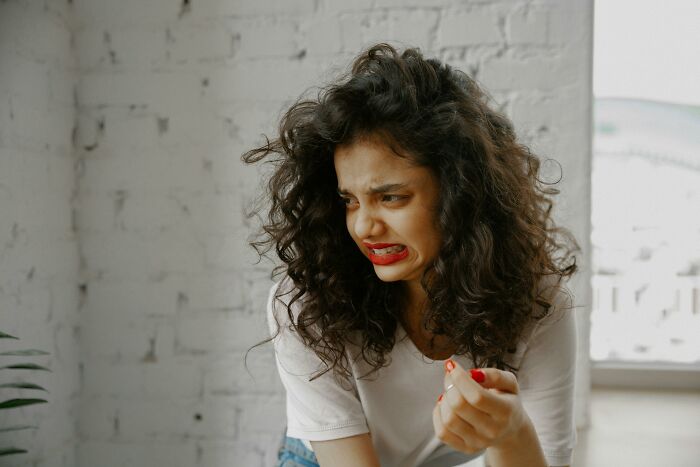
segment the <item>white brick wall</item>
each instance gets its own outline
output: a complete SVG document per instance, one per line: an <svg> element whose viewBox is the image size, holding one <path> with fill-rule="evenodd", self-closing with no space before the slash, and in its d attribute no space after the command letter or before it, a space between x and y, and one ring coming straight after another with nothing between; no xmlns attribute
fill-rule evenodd
<svg viewBox="0 0 700 467"><path fill-rule="evenodd" d="M75 183L71 136L76 114L73 98L75 79L75 65L70 44L70 9L66 2L11 1L0 3L0 330L18 337L19 341L4 339L0 340L0 351L34 349L46 350L51 355L35 357L1 356L0 366L22 362L33 362L50 368L52 372L4 370L0 374L0 383L26 381L44 386L49 392L1 389L0 400L18 397L46 398L50 403L0 411L0 428L16 425L34 425L40 428L0 434L0 447L15 446L28 449L30 453L0 458L3 466L23 466L32 465L69 467L76 465L77 440L75 426L79 392L78 301L78 267L77 242L72 223L72 199Z"/></svg>
<svg viewBox="0 0 700 467"><path fill-rule="evenodd" d="M591 0L577 1L335 0L162 0L142 1L80 0L58 2L0 2L0 215L0 260L1 325L52 350L51 394L60 397L49 406L33 410L41 425L34 450L39 465L120 466L272 466L284 421L284 393L276 374L269 344L248 353L248 373L242 364L246 349L265 336L264 307L271 266L266 262L256 265L254 252L244 242L253 227L242 211L260 190L259 169L241 165L240 154L273 133L281 112L307 88L331 80L363 46L379 41L418 46L428 55L440 57L477 77L510 115L535 152L562 162L564 199L558 213L582 242L584 271L575 288L580 304L589 304L588 269L590 122ZM71 429L59 429L58 421L77 424L80 441L76 454ZM585 423L585 388L577 393L579 424ZM581 342L582 365L588 358L586 337ZM61 455L51 456L65 439L71 440ZM584 365L579 380L588 387Z"/></svg>

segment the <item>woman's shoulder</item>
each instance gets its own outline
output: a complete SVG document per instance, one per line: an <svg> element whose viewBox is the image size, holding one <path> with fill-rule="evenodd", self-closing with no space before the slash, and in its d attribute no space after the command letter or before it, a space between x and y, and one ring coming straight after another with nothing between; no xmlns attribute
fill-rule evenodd
<svg viewBox="0 0 700 467"><path fill-rule="evenodd" d="M295 323L302 308L302 306L305 297L299 294L299 289L288 275L284 274L282 277L272 284L269 291L266 308L268 324L270 327L271 334L275 332L273 328L274 324L282 325L286 328L290 328L293 320Z"/></svg>
<svg viewBox="0 0 700 467"><path fill-rule="evenodd" d="M541 346L547 342L561 341L562 339L569 340L574 339L575 327L575 320L572 294L565 282L557 277L548 277L541 281L538 287L538 294L536 302L533 306L532 314L520 334L516 347L516 351L508 357L508 363L516 368L520 366L527 353L532 359L534 349ZM538 359L543 354L537 351Z"/></svg>
<svg viewBox="0 0 700 467"><path fill-rule="evenodd" d="M308 294L300 293L300 289L289 276L285 274L276 282L270 288L267 304L267 320L271 336L284 335L293 335L296 339L300 338L297 331L297 326L301 312L309 305L312 299ZM343 343L347 350L361 346L363 338L362 332L356 330L345 333ZM322 335L325 331L316 323L304 328L317 336Z"/></svg>
<svg viewBox="0 0 700 467"><path fill-rule="evenodd" d="M522 339L526 341L530 340L534 334L540 332L544 329L551 326L564 319L568 320L573 319L574 303L574 297L565 280L555 274L550 276L545 276L539 283L537 296L535 301L530 319L522 334Z"/></svg>
<svg viewBox="0 0 700 467"><path fill-rule="evenodd" d="M547 315L555 313L555 312L560 314L565 311L573 309L573 295L567 284L566 278L555 274L551 274L543 277L540 281L538 287L536 303L540 308L544 308L548 311Z"/></svg>

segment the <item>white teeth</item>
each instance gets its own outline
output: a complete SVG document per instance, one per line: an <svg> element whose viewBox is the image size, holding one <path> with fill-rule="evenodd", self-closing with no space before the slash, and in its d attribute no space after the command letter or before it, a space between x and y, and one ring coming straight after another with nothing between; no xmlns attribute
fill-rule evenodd
<svg viewBox="0 0 700 467"><path fill-rule="evenodd" d="M405 248L403 245L395 245L397 246L393 246L381 249L376 249L372 250L373 254L377 255L381 255L397 253L401 251Z"/></svg>

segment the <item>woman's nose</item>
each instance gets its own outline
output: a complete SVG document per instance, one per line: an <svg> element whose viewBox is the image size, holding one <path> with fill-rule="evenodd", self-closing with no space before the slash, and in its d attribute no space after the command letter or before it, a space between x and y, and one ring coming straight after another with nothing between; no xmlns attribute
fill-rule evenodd
<svg viewBox="0 0 700 467"><path fill-rule="evenodd" d="M355 221L355 234L360 238L369 238L378 236L382 233L383 223L371 210L360 208Z"/></svg>

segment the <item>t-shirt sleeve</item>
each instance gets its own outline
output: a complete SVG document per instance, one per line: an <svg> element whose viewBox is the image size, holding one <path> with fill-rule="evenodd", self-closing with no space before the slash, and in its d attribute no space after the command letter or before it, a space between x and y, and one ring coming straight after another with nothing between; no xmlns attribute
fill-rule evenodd
<svg viewBox="0 0 700 467"><path fill-rule="evenodd" d="M577 339L575 316L570 297L563 290L559 290L552 301L554 308L550 314L537 323L529 339L518 373L518 379L522 403L535 428L549 466L562 466L571 465L574 447L577 439L574 415L574 397Z"/></svg>
<svg viewBox="0 0 700 467"><path fill-rule="evenodd" d="M275 299L276 291L285 280L272 287L268 298L267 309L268 326L273 337L277 327L276 316L280 326L279 333L273 340L276 363L280 378L286 390L287 436L312 441L321 441L347 437L369 432L365 416L354 382L351 390L341 387L336 381L331 370L310 382L311 376L316 374L320 369L325 369L325 365L315 353L304 345L301 339L290 325L290 320L284 300L289 300L292 294L287 294L282 298ZM294 319L298 316L298 301L292 307Z"/></svg>

